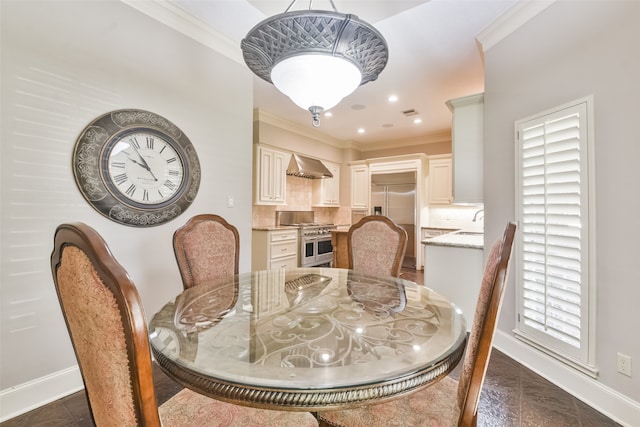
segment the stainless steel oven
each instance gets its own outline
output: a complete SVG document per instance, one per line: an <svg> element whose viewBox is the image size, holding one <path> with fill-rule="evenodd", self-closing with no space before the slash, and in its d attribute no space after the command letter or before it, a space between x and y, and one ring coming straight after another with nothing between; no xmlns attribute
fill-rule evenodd
<svg viewBox="0 0 640 427"><path fill-rule="evenodd" d="M296 226L299 230L299 239L300 243L299 260L299 267L330 266L333 260L333 248L331 242L331 231L337 227L332 224L320 224L314 222L314 211L276 211L276 225L281 226Z"/></svg>
<svg viewBox="0 0 640 427"><path fill-rule="evenodd" d="M300 256L300 267L309 267L329 265L333 262L333 249L331 241L331 230L337 228L333 225L309 225L305 224L300 226L300 239L301 243Z"/></svg>

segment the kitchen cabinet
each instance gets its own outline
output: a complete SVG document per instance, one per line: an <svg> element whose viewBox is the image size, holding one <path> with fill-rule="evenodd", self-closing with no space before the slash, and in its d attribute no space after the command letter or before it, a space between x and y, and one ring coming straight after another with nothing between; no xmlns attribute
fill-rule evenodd
<svg viewBox="0 0 640 427"><path fill-rule="evenodd" d="M429 204L449 204L453 202L452 185L452 159L450 155L429 156Z"/></svg>
<svg viewBox="0 0 640 427"><path fill-rule="evenodd" d="M287 162L291 155L287 153L262 146L256 144L255 163L255 168L254 173L255 177L254 190L254 203L260 205L285 205L286 183L286 174Z"/></svg>
<svg viewBox="0 0 640 427"><path fill-rule="evenodd" d="M252 232L252 271L269 269L294 268L298 266L298 228L291 228L289 229L272 230L254 229Z"/></svg>
<svg viewBox="0 0 640 427"><path fill-rule="evenodd" d="M340 206L340 165L338 164L323 161L324 164L332 174L334 178L315 179L313 180L312 191L312 207Z"/></svg>
<svg viewBox="0 0 640 427"><path fill-rule="evenodd" d="M484 94L477 94L461 98L449 100L446 104L453 113L452 128L453 189L453 202L458 203L483 203L483 110Z"/></svg>
<svg viewBox="0 0 640 427"><path fill-rule="evenodd" d="M443 245L425 244L424 277L425 285L453 302L462 310L467 322L467 330L471 329L483 274L483 247L471 247L463 244L459 245Z"/></svg>
<svg viewBox="0 0 640 427"><path fill-rule="evenodd" d="M347 243L348 233L348 228L335 230L331 232L331 240L333 248L333 263L332 267L337 268L348 268L348 247Z"/></svg>
<svg viewBox="0 0 640 427"><path fill-rule="evenodd" d="M351 166L351 209L368 210L369 204L370 185L369 180L369 169L367 164L356 164Z"/></svg>

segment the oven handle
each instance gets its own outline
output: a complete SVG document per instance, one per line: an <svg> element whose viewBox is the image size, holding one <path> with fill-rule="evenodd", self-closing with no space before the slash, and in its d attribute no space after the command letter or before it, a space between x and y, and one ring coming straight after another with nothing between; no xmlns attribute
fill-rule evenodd
<svg viewBox="0 0 640 427"><path fill-rule="evenodd" d="M325 240L330 240L330 236L315 236L313 237L304 237L304 241L308 241Z"/></svg>

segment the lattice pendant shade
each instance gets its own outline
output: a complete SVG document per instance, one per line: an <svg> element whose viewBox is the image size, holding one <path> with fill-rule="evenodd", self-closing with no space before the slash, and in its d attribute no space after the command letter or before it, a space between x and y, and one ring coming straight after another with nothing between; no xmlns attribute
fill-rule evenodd
<svg viewBox="0 0 640 427"><path fill-rule="evenodd" d="M376 79L388 62L388 51L386 41L377 30L354 15L322 10L307 10L281 13L265 20L251 29L241 44L244 59L249 68L262 79L273 84L301 107L312 111L314 127L319 125L319 113L333 107L359 86Z"/></svg>

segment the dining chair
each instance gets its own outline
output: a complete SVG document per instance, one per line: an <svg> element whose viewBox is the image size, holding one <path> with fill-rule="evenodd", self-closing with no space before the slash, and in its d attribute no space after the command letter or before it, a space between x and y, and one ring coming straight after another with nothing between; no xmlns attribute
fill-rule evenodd
<svg viewBox="0 0 640 427"><path fill-rule="evenodd" d="M101 236L92 228L82 223L58 225L55 234L51 265L56 291L82 376L92 418L96 426L148 426L155 427L200 426L243 426L247 425L290 426L318 426L315 418L308 412L285 412L244 407L214 400L184 388L158 408L154 387L151 356L146 321L138 291L125 270L115 259Z"/></svg>
<svg viewBox="0 0 640 427"><path fill-rule="evenodd" d="M433 385L399 399L352 409L321 412L317 414L320 426L362 427L385 427L390 425L454 427L471 427L477 425L477 407L491 351L494 332L508 274L509 264L516 229L516 225L510 221L506 227L502 238L493 244L486 262L471 331L467 345L459 381L448 376Z"/></svg>
<svg viewBox="0 0 640 427"><path fill-rule="evenodd" d="M239 235L237 229L220 216L212 214L201 214L193 217L183 226L175 231L173 238L173 248L183 283L184 290L205 282L218 279L227 279L238 273L239 255Z"/></svg>
<svg viewBox="0 0 640 427"><path fill-rule="evenodd" d="M372 215L364 217L349 228L347 239L349 269L372 275L399 277L407 245L408 238L406 230L398 225L388 217L380 215Z"/></svg>

